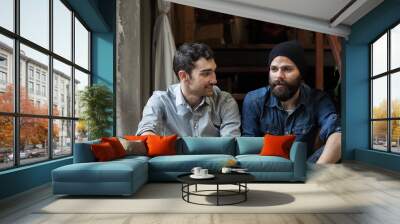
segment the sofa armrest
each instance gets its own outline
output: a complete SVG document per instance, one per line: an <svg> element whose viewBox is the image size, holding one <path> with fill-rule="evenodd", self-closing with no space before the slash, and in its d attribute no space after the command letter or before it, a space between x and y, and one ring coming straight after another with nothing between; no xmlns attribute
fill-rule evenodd
<svg viewBox="0 0 400 224"><path fill-rule="evenodd" d="M96 160L91 150L91 145L94 144L100 143L100 140L96 140L92 141L77 143L74 144L73 163L80 163L91 162L95 162Z"/></svg>
<svg viewBox="0 0 400 224"><path fill-rule="evenodd" d="M290 152L290 160L293 161L294 165L293 177L295 181L305 181L306 177L306 166L307 148L307 144L303 142L298 142L298 141L293 143Z"/></svg>

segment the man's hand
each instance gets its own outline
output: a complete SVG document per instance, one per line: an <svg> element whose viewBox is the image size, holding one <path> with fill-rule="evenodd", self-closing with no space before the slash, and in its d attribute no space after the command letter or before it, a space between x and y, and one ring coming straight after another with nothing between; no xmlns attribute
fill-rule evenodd
<svg viewBox="0 0 400 224"><path fill-rule="evenodd" d="M317 164L335 163L339 161L341 157L341 134L340 132L336 132L331 134L328 138L324 148L323 152L317 162Z"/></svg>

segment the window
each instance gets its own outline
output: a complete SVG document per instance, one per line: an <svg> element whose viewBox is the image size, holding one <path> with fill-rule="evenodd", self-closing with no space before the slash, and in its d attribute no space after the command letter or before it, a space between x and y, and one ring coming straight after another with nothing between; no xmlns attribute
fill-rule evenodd
<svg viewBox="0 0 400 224"><path fill-rule="evenodd" d="M72 90L70 89L65 89L66 82L67 83L72 84L72 67L65 64L55 59L53 61L54 67L54 71L55 75L54 76L53 91L57 94L53 95L53 103L56 104L60 103L59 99L63 104L64 102L64 96L68 96L70 101L68 104L72 104ZM72 108L68 108L62 116L72 116ZM59 109L53 111L54 114L59 113L60 113Z"/></svg>
<svg viewBox="0 0 400 224"><path fill-rule="evenodd" d="M29 66L29 72L28 70L29 79L32 80L34 79L34 74L33 67L31 66Z"/></svg>
<svg viewBox="0 0 400 224"><path fill-rule="evenodd" d="M36 80L39 81L40 81L40 71L38 68L36 71Z"/></svg>
<svg viewBox="0 0 400 224"><path fill-rule="evenodd" d="M53 33L54 37L54 52L67 59L71 61L71 55L72 41L71 43L72 35L72 22L71 24L72 13L67 7L58 0L53 2L54 6L53 4L54 9L53 10L54 18L53 23L54 21L54 29Z"/></svg>
<svg viewBox="0 0 400 224"><path fill-rule="evenodd" d="M41 76L42 78L42 82L44 82L45 84L46 80L46 74L44 73L43 72Z"/></svg>
<svg viewBox="0 0 400 224"><path fill-rule="evenodd" d="M2 80L0 84L0 125L4 121L1 119L8 119L1 117L1 113L12 113L14 110L14 89L13 78L14 74L11 63L14 56L14 44L12 39L0 33L0 72L1 76L0 80ZM12 137L11 128L7 130L7 135ZM3 12L3 8L0 8L0 14ZM2 145L0 140L0 149L1 151ZM1 1L0 5L2 5L4 1ZM11 146L11 144L7 144L3 143L6 145ZM3 17L0 15L0 21ZM0 170L1 168L1 159L0 161Z"/></svg>
<svg viewBox="0 0 400 224"><path fill-rule="evenodd" d="M4 72L0 70L0 91L3 91L1 92L5 91L5 90L7 83L7 74Z"/></svg>
<svg viewBox="0 0 400 224"><path fill-rule="evenodd" d="M7 83L7 56L3 54L0 54L0 89L1 87L0 91L5 91L5 90Z"/></svg>
<svg viewBox="0 0 400 224"><path fill-rule="evenodd" d="M7 59L6 55L2 54L0 54L0 90L1 92L5 92L6 91L7 81Z"/></svg>
<svg viewBox="0 0 400 224"><path fill-rule="evenodd" d="M84 22L79 19L66 1L60 0L0 0L0 63L0 83L6 83L7 87L2 91L0 84L0 123L2 128L0 135L0 170L15 168L20 166L72 155L73 147L78 131L80 139L87 139L85 126L76 127L79 117L73 106L79 98L78 94L82 86L89 85L91 73L90 68L90 32ZM15 75L20 85L15 89ZM19 57L19 62L13 59ZM14 24L14 20L20 22ZM18 130L14 135L14 129ZM74 88L79 86L79 90ZM14 91L19 91L18 95Z"/></svg>
<svg viewBox="0 0 400 224"><path fill-rule="evenodd" d="M7 66L7 57L4 55L0 55L0 67L6 68Z"/></svg>
<svg viewBox="0 0 400 224"><path fill-rule="evenodd" d="M46 97L46 86L42 85L42 96Z"/></svg>
<svg viewBox="0 0 400 224"><path fill-rule="evenodd" d="M36 84L36 95L40 95L40 84Z"/></svg>
<svg viewBox="0 0 400 224"><path fill-rule="evenodd" d="M14 29L14 25L13 21L14 13L13 6L14 8L14 0L1 0L0 3L0 26L11 31L15 30Z"/></svg>
<svg viewBox="0 0 400 224"><path fill-rule="evenodd" d="M28 92L29 94L33 94L34 92L34 83L31 81L29 81L28 84Z"/></svg>
<svg viewBox="0 0 400 224"><path fill-rule="evenodd" d="M398 25L388 30L370 45L371 59L371 73L370 78L371 94L371 149L395 153L400 153L400 92L398 88L400 85L400 23Z"/></svg>
<svg viewBox="0 0 400 224"><path fill-rule="evenodd" d="M34 0L36 1L28 0L20 0L20 34L24 37L41 46L47 49L49 48L49 13L43 13L45 12L49 12L49 0Z"/></svg>
<svg viewBox="0 0 400 224"><path fill-rule="evenodd" d="M89 33L78 19L75 18L75 41L76 39L75 46L75 60L77 64L86 69L89 69Z"/></svg>

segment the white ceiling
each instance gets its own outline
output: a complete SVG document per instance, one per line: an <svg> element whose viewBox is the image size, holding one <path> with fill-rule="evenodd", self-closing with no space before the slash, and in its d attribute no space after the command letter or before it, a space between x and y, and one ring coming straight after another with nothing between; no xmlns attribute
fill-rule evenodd
<svg viewBox="0 0 400 224"><path fill-rule="evenodd" d="M384 0L167 0L167 1L218 12L269 22L299 28L329 34L347 37L350 33L351 29L351 25L374 8L380 4ZM348 8L339 14L338 13L349 4Z"/></svg>
<svg viewBox="0 0 400 224"><path fill-rule="evenodd" d="M283 11L297 15L309 17L319 19L329 20L347 4L351 0L253 0L249 1L237 0L231 0L229 1L242 4L244 2L249 5L260 7L266 9L271 9L279 11Z"/></svg>

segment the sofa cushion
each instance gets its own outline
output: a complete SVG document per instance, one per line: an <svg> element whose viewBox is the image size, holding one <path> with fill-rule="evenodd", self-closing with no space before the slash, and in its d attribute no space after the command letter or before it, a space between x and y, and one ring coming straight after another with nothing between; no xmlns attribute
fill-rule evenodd
<svg viewBox="0 0 400 224"><path fill-rule="evenodd" d="M166 136L149 135L147 138L146 142L148 150L148 156L154 157L155 156L171 155L175 155L176 153L176 145L177 135Z"/></svg>
<svg viewBox="0 0 400 224"><path fill-rule="evenodd" d="M231 137L183 137L178 141L177 146L177 154L191 155L210 154L219 154L234 155L235 151L235 139Z"/></svg>
<svg viewBox="0 0 400 224"><path fill-rule="evenodd" d="M126 156L126 152L123 146L117 137L104 137L100 140L103 142L107 142L110 143L114 151L117 158L121 158Z"/></svg>
<svg viewBox="0 0 400 224"><path fill-rule="evenodd" d="M121 162L132 163L132 161L139 160L137 161L149 162L147 161L151 158L150 157L144 156L132 155L128 155L130 156L126 156L126 157L111 161L114 162Z"/></svg>
<svg viewBox="0 0 400 224"><path fill-rule="evenodd" d="M264 137L264 144L262 149L261 150L260 155L263 156L278 156L283 157L287 159L289 159L290 150L293 143L296 137L296 135L288 135L278 136L266 134Z"/></svg>
<svg viewBox="0 0 400 224"><path fill-rule="evenodd" d="M293 165L292 161L289 160L282 157L272 156L249 155L239 155L235 157L238 161L240 167L243 168L247 168L249 172L293 172Z"/></svg>
<svg viewBox="0 0 400 224"><path fill-rule="evenodd" d="M145 142L146 142L148 135L139 136L125 135L124 138L128 140L139 140Z"/></svg>
<svg viewBox="0 0 400 224"><path fill-rule="evenodd" d="M260 153L263 146L263 137L237 137L236 140L237 142L236 155L253 154L258 154Z"/></svg>
<svg viewBox="0 0 400 224"><path fill-rule="evenodd" d="M227 161L231 159L236 159L230 155L225 155L209 154L207 155L186 155L164 156L154 157L149 160L149 170L152 172L156 171L171 172L171 171L176 172L191 172L192 167L202 167L208 169L212 172L216 172L220 170L227 162Z"/></svg>
<svg viewBox="0 0 400 224"><path fill-rule="evenodd" d="M91 149L97 161L101 161L99 162L105 161L109 161L118 158L115 151L110 143L106 142L104 142L97 144L93 144L91 145Z"/></svg>
<svg viewBox="0 0 400 224"><path fill-rule="evenodd" d="M146 156L147 154L147 149L145 144L146 143L140 140L128 140L123 138L119 138L120 141L126 152L126 155L137 155Z"/></svg>
<svg viewBox="0 0 400 224"><path fill-rule="evenodd" d="M125 182L132 181L132 173L136 170L141 170L140 167L147 166L145 162L138 160L131 160L130 162L116 161L89 163L80 163L67 165L53 170L53 181L64 182Z"/></svg>

